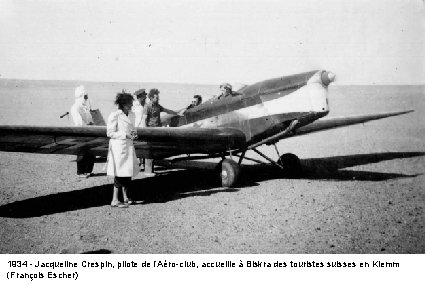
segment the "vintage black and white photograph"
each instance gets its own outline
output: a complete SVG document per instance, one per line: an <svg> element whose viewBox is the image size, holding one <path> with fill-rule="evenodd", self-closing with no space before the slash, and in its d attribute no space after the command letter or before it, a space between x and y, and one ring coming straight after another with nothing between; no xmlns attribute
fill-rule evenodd
<svg viewBox="0 0 426 284"><path fill-rule="evenodd" d="M381 254L425 254L425 6L422 0L340 1L336 0L264 1L250 0L106 1L0 0L0 254Z"/></svg>

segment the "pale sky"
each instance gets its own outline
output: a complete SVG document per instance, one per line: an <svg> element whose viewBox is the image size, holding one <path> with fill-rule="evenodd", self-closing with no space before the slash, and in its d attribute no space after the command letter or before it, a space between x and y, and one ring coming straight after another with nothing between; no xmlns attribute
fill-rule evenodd
<svg viewBox="0 0 426 284"><path fill-rule="evenodd" d="M337 74L337 84L425 84L425 18L424 1L418 0L344 1L340 0L256 1L231 0L191 1L69 1L22 1L0 0L0 78L87 80L96 81L207 83L216 84L222 81L252 83L270 78L318 69L330 70Z"/></svg>

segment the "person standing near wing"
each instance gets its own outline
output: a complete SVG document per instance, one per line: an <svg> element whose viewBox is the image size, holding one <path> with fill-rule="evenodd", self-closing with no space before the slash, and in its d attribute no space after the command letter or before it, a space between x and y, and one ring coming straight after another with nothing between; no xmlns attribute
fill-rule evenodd
<svg viewBox="0 0 426 284"><path fill-rule="evenodd" d="M135 114L135 127L144 127L144 123L142 123L143 111L144 107L146 103L147 94L145 90L146 89L139 89L133 94L136 98L136 100L133 105L132 110Z"/></svg>
<svg viewBox="0 0 426 284"><path fill-rule="evenodd" d="M159 93L160 93L158 89L151 89L149 92L148 97L150 100L150 102L146 104L143 110L142 122L145 127L161 127L162 125L160 115L161 112L165 112L169 114L180 115L176 112L165 108L159 104ZM145 159L145 176L154 176L153 169L153 159Z"/></svg>
<svg viewBox="0 0 426 284"><path fill-rule="evenodd" d="M144 127L145 123L142 123L143 113L143 109L146 103L146 99L147 95L145 89L138 89L134 94L135 98L136 96L136 100L133 105L132 110L135 114L135 127ZM140 166L142 166L142 170L144 170L145 164L145 159L143 158L139 159L138 157L139 165Z"/></svg>
<svg viewBox="0 0 426 284"><path fill-rule="evenodd" d="M142 122L144 125L144 127L161 127L162 125L160 117L160 112L165 112L169 114L178 115L178 113L174 111L165 108L161 105L159 103L159 93L160 93L158 89L151 89L149 92L148 97L150 100L150 102L146 104L143 111L143 115Z"/></svg>
<svg viewBox="0 0 426 284"><path fill-rule="evenodd" d="M94 125L93 120L90 111L90 107L86 103L88 99L88 93L84 86L82 85L75 89L75 102L71 108L70 113L73 120L75 126L85 126ZM87 178L91 176L94 165L95 157L88 149L82 149L77 155L77 176L81 178Z"/></svg>
<svg viewBox="0 0 426 284"><path fill-rule="evenodd" d="M108 118L107 125L107 135L110 139L109 144L109 148L107 160L107 176L114 176L114 184L113 195L111 203L111 207L125 207L134 203L128 196L128 190L131 184L131 179L139 173L139 168L135 150L133 140L137 139L137 134L134 126L135 120L135 114L131 111L133 102L133 96L130 94L123 91L116 96L115 103L118 106L118 110L111 113ZM122 189L123 197L123 203L120 202L118 197L120 188Z"/></svg>

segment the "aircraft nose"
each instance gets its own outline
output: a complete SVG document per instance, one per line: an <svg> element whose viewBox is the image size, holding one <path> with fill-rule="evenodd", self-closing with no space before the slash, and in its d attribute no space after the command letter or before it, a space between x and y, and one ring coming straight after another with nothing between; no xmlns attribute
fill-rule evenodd
<svg viewBox="0 0 426 284"><path fill-rule="evenodd" d="M324 85L327 86L332 82L335 80L336 75L334 73L326 71L323 71L321 75L321 80Z"/></svg>

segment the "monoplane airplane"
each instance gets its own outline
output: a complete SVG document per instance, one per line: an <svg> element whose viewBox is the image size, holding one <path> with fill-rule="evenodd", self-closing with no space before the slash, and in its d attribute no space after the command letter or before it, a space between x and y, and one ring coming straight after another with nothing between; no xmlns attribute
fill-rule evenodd
<svg viewBox="0 0 426 284"><path fill-rule="evenodd" d="M329 112L327 93L329 84L334 81L335 75L329 71L320 70L272 79L246 86L226 97L214 98L185 112L182 116L167 117L163 123L171 127L137 128L138 139L134 143L138 157L157 159L167 159L172 163L178 161L222 157L219 167L222 186L231 188L238 181L239 167L244 159L252 159L246 156L247 151L252 150L276 166L288 172L297 172L300 168L300 162L297 156L289 153L280 156L276 147L279 158L276 162L256 149L263 144L274 145L280 140L295 136L369 121L411 112L405 111L347 117L324 118ZM91 151L94 155L106 157L108 150L108 139L105 126L77 127L28 126L0 126L0 151L27 152L47 154L77 154L81 151Z"/></svg>

